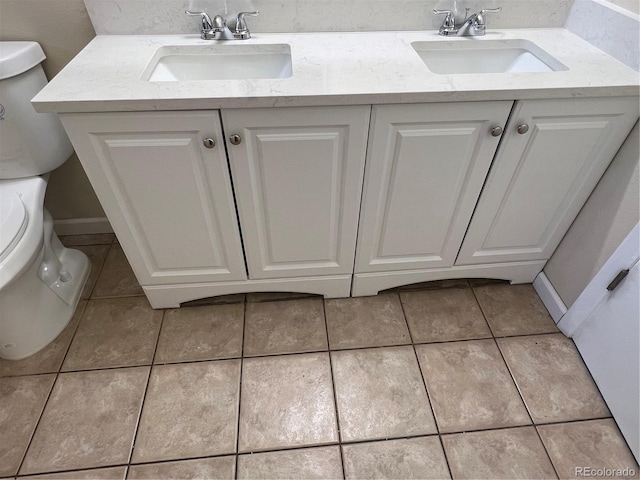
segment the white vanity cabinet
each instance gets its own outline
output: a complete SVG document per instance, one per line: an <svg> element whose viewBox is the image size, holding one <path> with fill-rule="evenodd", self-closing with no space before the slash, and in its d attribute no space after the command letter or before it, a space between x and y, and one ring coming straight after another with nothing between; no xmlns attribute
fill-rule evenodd
<svg viewBox="0 0 640 480"><path fill-rule="evenodd" d="M174 307L185 301L216 295L256 291L298 291L342 298L350 295L370 111L368 106L228 110L214 111L64 114L60 116L104 209L149 300L155 308Z"/></svg>
<svg viewBox="0 0 640 480"><path fill-rule="evenodd" d="M458 252L513 103L509 101L475 103L457 103L373 106L357 251L356 273L435 268L453 266Z"/></svg>
<svg viewBox="0 0 640 480"><path fill-rule="evenodd" d="M506 279L516 283L531 282L542 269L638 117L637 97L383 105L258 108L194 111L61 114L61 118L84 167L146 295L154 308L175 307L184 302L209 296L256 291L295 291L337 297L372 295L383 289L411 283L452 278L488 277Z"/></svg>
<svg viewBox="0 0 640 480"><path fill-rule="evenodd" d="M245 280L246 271L218 111L191 111L185 112L70 114L61 115L61 119L87 174L142 286Z"/></svg>
<svg viewBox="0 0 640 480"><path fill-rule="evenodd" d="M637 98L588 98L582 99L535 100L516 101L509 116L510 102L488 102L374 107L358 243L358 251L352 296L372 295L381 290L405 284L439 279L484 277L506 279L517 283L532 282L552 254L639 116ZM490 134L494 125L504 125L508 121L499 144Z"/></svg>
<svg viewBox="0 0 640 480"><path fill-rule="evenodd" d="M516 102L502 141L455 265L486 264L549 259L639 116L637 98L589 98L585 99L534 100Z"/></svg>
<svg viewBox="0 0 640 480"><path fill-rule="evenodd" d="M321 275L352 275L370 110L370 106L348 106L344 107L330 107L222 110L228 150L249 275L251 279L310 277Z"/></svg>

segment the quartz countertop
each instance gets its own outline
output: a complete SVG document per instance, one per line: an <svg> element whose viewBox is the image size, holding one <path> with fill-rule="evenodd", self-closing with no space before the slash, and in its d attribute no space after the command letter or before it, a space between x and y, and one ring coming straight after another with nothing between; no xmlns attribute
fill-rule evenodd
<svg viewBox="0 0 640 480"><path fill-rule="evenodd" d="M228 45L289 44L291 49L293 76L280 79L222 80L165 82L142 80L144 72L158 48L165 46L212 45L215 41L200 40L199 35L122 36L118 35L97 35L32 101L37 111L62 113L83 112L173 110L402 103L619 96L638 96L640 74L563 28L539 29L488 30L484 37L441 37L436 31L268 34L255 34L251 40L224 42ZM449 41L470 42L523 39L534 43L568 68L564 71L528 73L491 73L444 75L432 73L411 46L412 42Z"/></svg>

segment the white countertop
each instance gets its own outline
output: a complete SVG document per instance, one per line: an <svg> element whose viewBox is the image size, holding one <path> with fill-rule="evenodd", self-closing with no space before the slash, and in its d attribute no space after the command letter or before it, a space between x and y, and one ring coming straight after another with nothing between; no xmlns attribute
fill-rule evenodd
<svg viewBox="0 0 640 480"><path fill-rule="evenodd" d="M255 34L251 40L224 42L228 45L290 44L294 75L281 79L151 82L140 79L156 50L161 46L210 45L216 42L202 40L196 35L129 36L109 35L98 36L65 67L32 101L38 112L77 112L167 110L398 103L618 96L637 96L639 92L639 74L565 29L544 29L488 30L484 37L440 37L436 31L272 34ZM569 68L565 71L531 73L440 75L431 72L410 45L416 41L474 41L528 39Z"/></svg>

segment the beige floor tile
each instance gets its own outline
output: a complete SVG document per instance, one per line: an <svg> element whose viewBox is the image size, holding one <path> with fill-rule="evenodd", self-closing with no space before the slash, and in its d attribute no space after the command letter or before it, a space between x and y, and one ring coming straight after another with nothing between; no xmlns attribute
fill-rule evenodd
<svg viewBox="0 0 640 480"><path fill-rule="evenodd" d="M347 480L356 479L396 479L400 480L411 479L441 479L450 478L446 460L438 436L425 437L348 445L343 445L345 476Z"/></svg>
<svg viewBox="0 0 640 480"><path fill-rule="evenodd" d="M92 293L99 275L102 269L110 248L110 245L91 245L87 246L79 246L74 248L81 251L86 254L90 261L90 272L82 292L81 297L83 299L89 299Z"/></svg>
<svg viewBox="0 0 640 480"><path fill-rule="evenodd" d="M104 234L92 234L70 235L60 236L60 239L64 246L69 247L92 245L110 245L115 237L114 233L106 233Z"/></svg>
<svg viewBox="0 0 640 480"><path fill-rule="evenodd" d="M531 424L530 419L500 353L493 340L474 340L469 341L438 344L418 345L416 349L437 422L441 433L445 433Z"/></svg>
<svg viewBox="0 0 640 480"><path fill-rule="evenodd" d="M411 341L397 293L388 293L375 296L325 300L325 308L330 347L334 349L339 349L407 344Z"/></svg>
<svg viewBox="0 0 640 480"><path fill-rule="evenodd" d="M55 375L35 376L7 378L0 379L0 477L15 475L18 471L21 462L55 379Z"/></svg>
<svg viewBox="0 0 640 480"><path fill-rule="evenodd" d="M310 298L273 302L249 303L246 306L245 327L244 356L292 353L299 353L322 350L326 350L328 345L325 325L323 301L318 298Z"/></svg>
<svg viewBox="0 0 640 480"><path fill-rule="evenodd" d="M81 470L69 472L51 473L32 476L27 477L30 480L124 480L126 476L126 468L124 465L119 467L103 468L99 469Z"/></svg>
<svg viewBox="0 0 640 480"><path fill-rule="evenodd" d="M588 419L609 416L609 411L572 341L561 334L546 335L499 339L498 344L511 371L535 424L541 423Z"/></svg>
<svg viewBox="0 0 640 480"><path fill-rule="evenodd" d="M454 479L546 479L557 478L552 465L538 436L533 426L500 430L494 430L447 435L441 436L452 473Z"/></svg>
<svg viewBox="0 0 640 480"><path fill-rule="evenodd" d="M473 288L479 303L495 336L510 336L559 332L544 305L533 288L530 284L518 285L504 285L497 284Z"/></svg>
<svg viewBox="0 0 640 480"><path fill-rule="evenodd" d="M141 465L134 465L129 468L128 479L137 480L189 480L204 479L211 480L216 479L233 480L235 477L235 465L236 461L235 456L228 456L224 457L208 458L191 460L167 462Z"/></svg>
<svg viewBox="0 0 640 480"><path fill-rule="evenodd" d="M400 296L413 341L417 343L421 343L483 338L491 338L492 335L471 289L445 289L441 290L429 290L405 292L401 292Z"/></svg>
<svg viewBox="0 0 640 480"><path fill-rule="evenodd" d="M569 479L590 477L607 478L638 478L639 467L613 419L603 419L541 426L537 427L543 442L560 478ZM620 472L598 473L600 469L620 470Z"/></svg>
<svg viewBox="0 0 640 480"><path fill-rule="evenodd" d="M357 441L436 433L436 427L413 348L408 346L332 352L332 363L342 441Z"/></svg>
<svg viewBox="0 0 640 480"><path fill-rule="evenodd" d="M240 375L240 360L220 360L220 361L173 365L153 366L132 459L136 463L233 453L235 452L238 415Z"/></svg>
<svg viewBox="0 0 640 480"><path fill-rule="evenodd" d="M313 294L293 292L253 292L246 295L246 299L248 303L252 303L268 301L290 300L294 299L314 297L322 298Z"/></svg>
<svg viewBox="0 0 640 480"><path fill-rule="evenodd" d="M339 446L329 446L327 447L309 448L297 450L259 453L248 455L239 455L238 460L238 479L273 480L283 480L294 479L298 480L315 479L342 479L342 467Z"/></svg>
<svg viewBox="0 0 640 480"><path fill-rule="evenodd" d="M148 366L124 369L68 373L59 375L25 458L20 474L91 468L127 463L149 371Z"/></svg>
<svg viewBox="0 0 640 480"><path fill-rule="evenodd" d="M161 363L206 360L240 357L242 353L242 345L244 306L241 302L235 304L203 306L167 310L165 313L154 362Z"/></svg>
<svg viewBox="0 0 640 480"><path fill-rule="evenodd" d="M22 360L10 360L0 359L0 377L48 373L53 373L58 372L66 354L86 305L87 301L80 301L72 318L67 326L52 342L43 349L36 353Z"/></svg>
<svg viewBox="0 0 640 480"><path fill-rule="evenodd" d="M62 368L63 371L142 365L149 365L152 361L163 313L161 310L152 310L145 297L138 298L121 298L90 300L86 308Z"/></svg>
<svg viewBox="0 0 640 480"><path fill-rule="evenodd" d="M329 358L328 352L245 359L243 369L239 433L239 452L247 452L271 449L318 445L337 442L338 436Z"/></svg>
<svg viewBox="0 0 640 480"><path fill-rule="evenodd" d="M442 280L423 282L406 285L397 288L398 291L425 290L455 288L469 288L469 284L468 280L464 279L449 279L445 280Z"/></svg>
<svg viewBox="0 0 640 480"><path fill-rule="evenodd" d="M136 278L120 245L114 243L110 249L103 267L98 278L92 294L92 298L105 297L143 295L143 291Z"/></svg>

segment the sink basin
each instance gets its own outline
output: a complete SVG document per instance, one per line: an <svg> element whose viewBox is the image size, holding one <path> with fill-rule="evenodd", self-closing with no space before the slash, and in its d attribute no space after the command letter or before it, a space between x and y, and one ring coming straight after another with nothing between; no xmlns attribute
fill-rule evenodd
<svg viewBox="0 0 640 480"><path fill-rule="evenodd" d="M490 40L468 39L464 38L459 41L443 41L413 42L412 46L430 71L437 74L469 74L492 73L518 73L547 72L567 70L567 67L532 42L525 40Z"/></svg>
<svg viewBox="0 0 640 480"><path fill-rule="evenodd" d="M290 46L286 44L249 45L226 44L218 45L176 46L164 46L157 49L142 75L142 79L154 82L259 79L285 78L292 76L292 66Z"/></svg>

